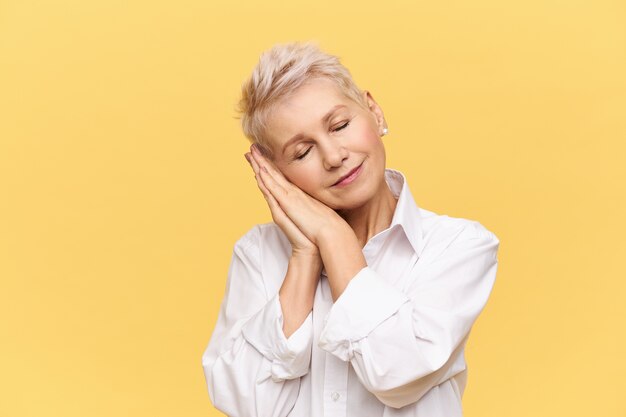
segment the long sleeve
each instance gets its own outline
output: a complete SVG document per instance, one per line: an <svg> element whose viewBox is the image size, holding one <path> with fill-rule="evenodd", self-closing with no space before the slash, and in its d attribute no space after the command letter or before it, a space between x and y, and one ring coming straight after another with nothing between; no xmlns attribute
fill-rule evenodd
<svg viewBox="0 0 626 417"><path fill-rule="evenodd" d="M401 290L384 279L384 270L376 271L368 266L360 270L337 300L326 317L319 343L320 347L341 359L350 362L364 387L386 405L397 409L417 401L432 388L465 369L462 352L471 328L487 301L495 281L499 241L496 236L477 222L471 222L443 242L437 251L420 260L412 271L411 284Z"/></svg>
<svg viewBox="0 0 626 417"><path fill-rule="evenodd" d="M260 258L260 234L258 228L254 228L240 239L235 245L228 273L225 295L222 302L216 325L202 358L202 362L210 398L214 406L231 417L264 416L286 416L296 402L300 386L300 377L309 371L313 334L311 313L301 325L287 340L282 330L283 318L278 294L268 294L261 275Z"/></svg>

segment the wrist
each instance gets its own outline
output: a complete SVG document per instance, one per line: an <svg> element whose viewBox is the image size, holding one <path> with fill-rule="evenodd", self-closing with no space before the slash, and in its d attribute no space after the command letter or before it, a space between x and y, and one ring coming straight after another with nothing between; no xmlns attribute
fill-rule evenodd
<svg viewBox="0 0 626 417"><path fill-rule="evenodd" d="M289 265L299 271L321 272L322 266L322 259L319 250L315 249L317 250L312 251L296 250L292 250L291 256L289 260Z"/></svg>
<svg viewBox="0 0 626 417"><path fill-rule="evenodd" d="M317 237L317 243L320 253L322 252L322 248L337 242L338 240L342 240L354 238L356 240L353 229L343 220L341 221L334 221L328 224L327 226L320 228Z"/></svg>

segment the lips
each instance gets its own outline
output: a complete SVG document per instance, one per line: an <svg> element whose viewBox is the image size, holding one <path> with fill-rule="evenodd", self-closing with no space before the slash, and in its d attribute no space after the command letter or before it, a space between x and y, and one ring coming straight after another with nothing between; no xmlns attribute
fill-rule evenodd
<svg viewBox="0 0 626 417"><path fill-rule="evenodd" d="M361 163L350 171L345 175L339 178L333 185L334 186L338 184L346 178L353 174L355 172L361 167L362 163Z"/></svg>

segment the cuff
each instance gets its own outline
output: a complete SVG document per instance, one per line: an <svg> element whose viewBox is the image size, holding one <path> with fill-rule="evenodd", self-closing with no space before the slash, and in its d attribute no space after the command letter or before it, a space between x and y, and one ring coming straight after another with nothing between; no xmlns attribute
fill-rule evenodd
<svg viewBox="0 0 626 417"><path fill-rule="evenodd" d="M313 336L312 311L301 325L290 337L286 338L282 329L283 325L283 316L278 294L275 294L262 309L250 318L242 328L243 337L257 350L265 357L272 362L271 369L272 379L276 382L301 377L309 371Z"/></svg>
<svg viewBox="0 0 626 417"><path fill-rule="evenodd" d="M354 354L354 343L365 337L388 318L396 313L403 304L410 301L407 295L387 282L367 265L353 277L326 316L318 344L319 347L345 361L351 360Z"/></svg>

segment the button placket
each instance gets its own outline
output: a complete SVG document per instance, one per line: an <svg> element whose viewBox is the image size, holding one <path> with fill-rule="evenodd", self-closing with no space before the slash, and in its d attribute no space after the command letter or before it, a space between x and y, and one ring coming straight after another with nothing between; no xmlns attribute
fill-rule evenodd
<svg viewBox="0 0 626 417"><path fill-rule="evenodd" d="M347 404L347 391L348 367L351 366L349 362L344 362L330 353L326 353L324 387L324 416L333 417L345 417L347 412L346 408Z"/></svg>

